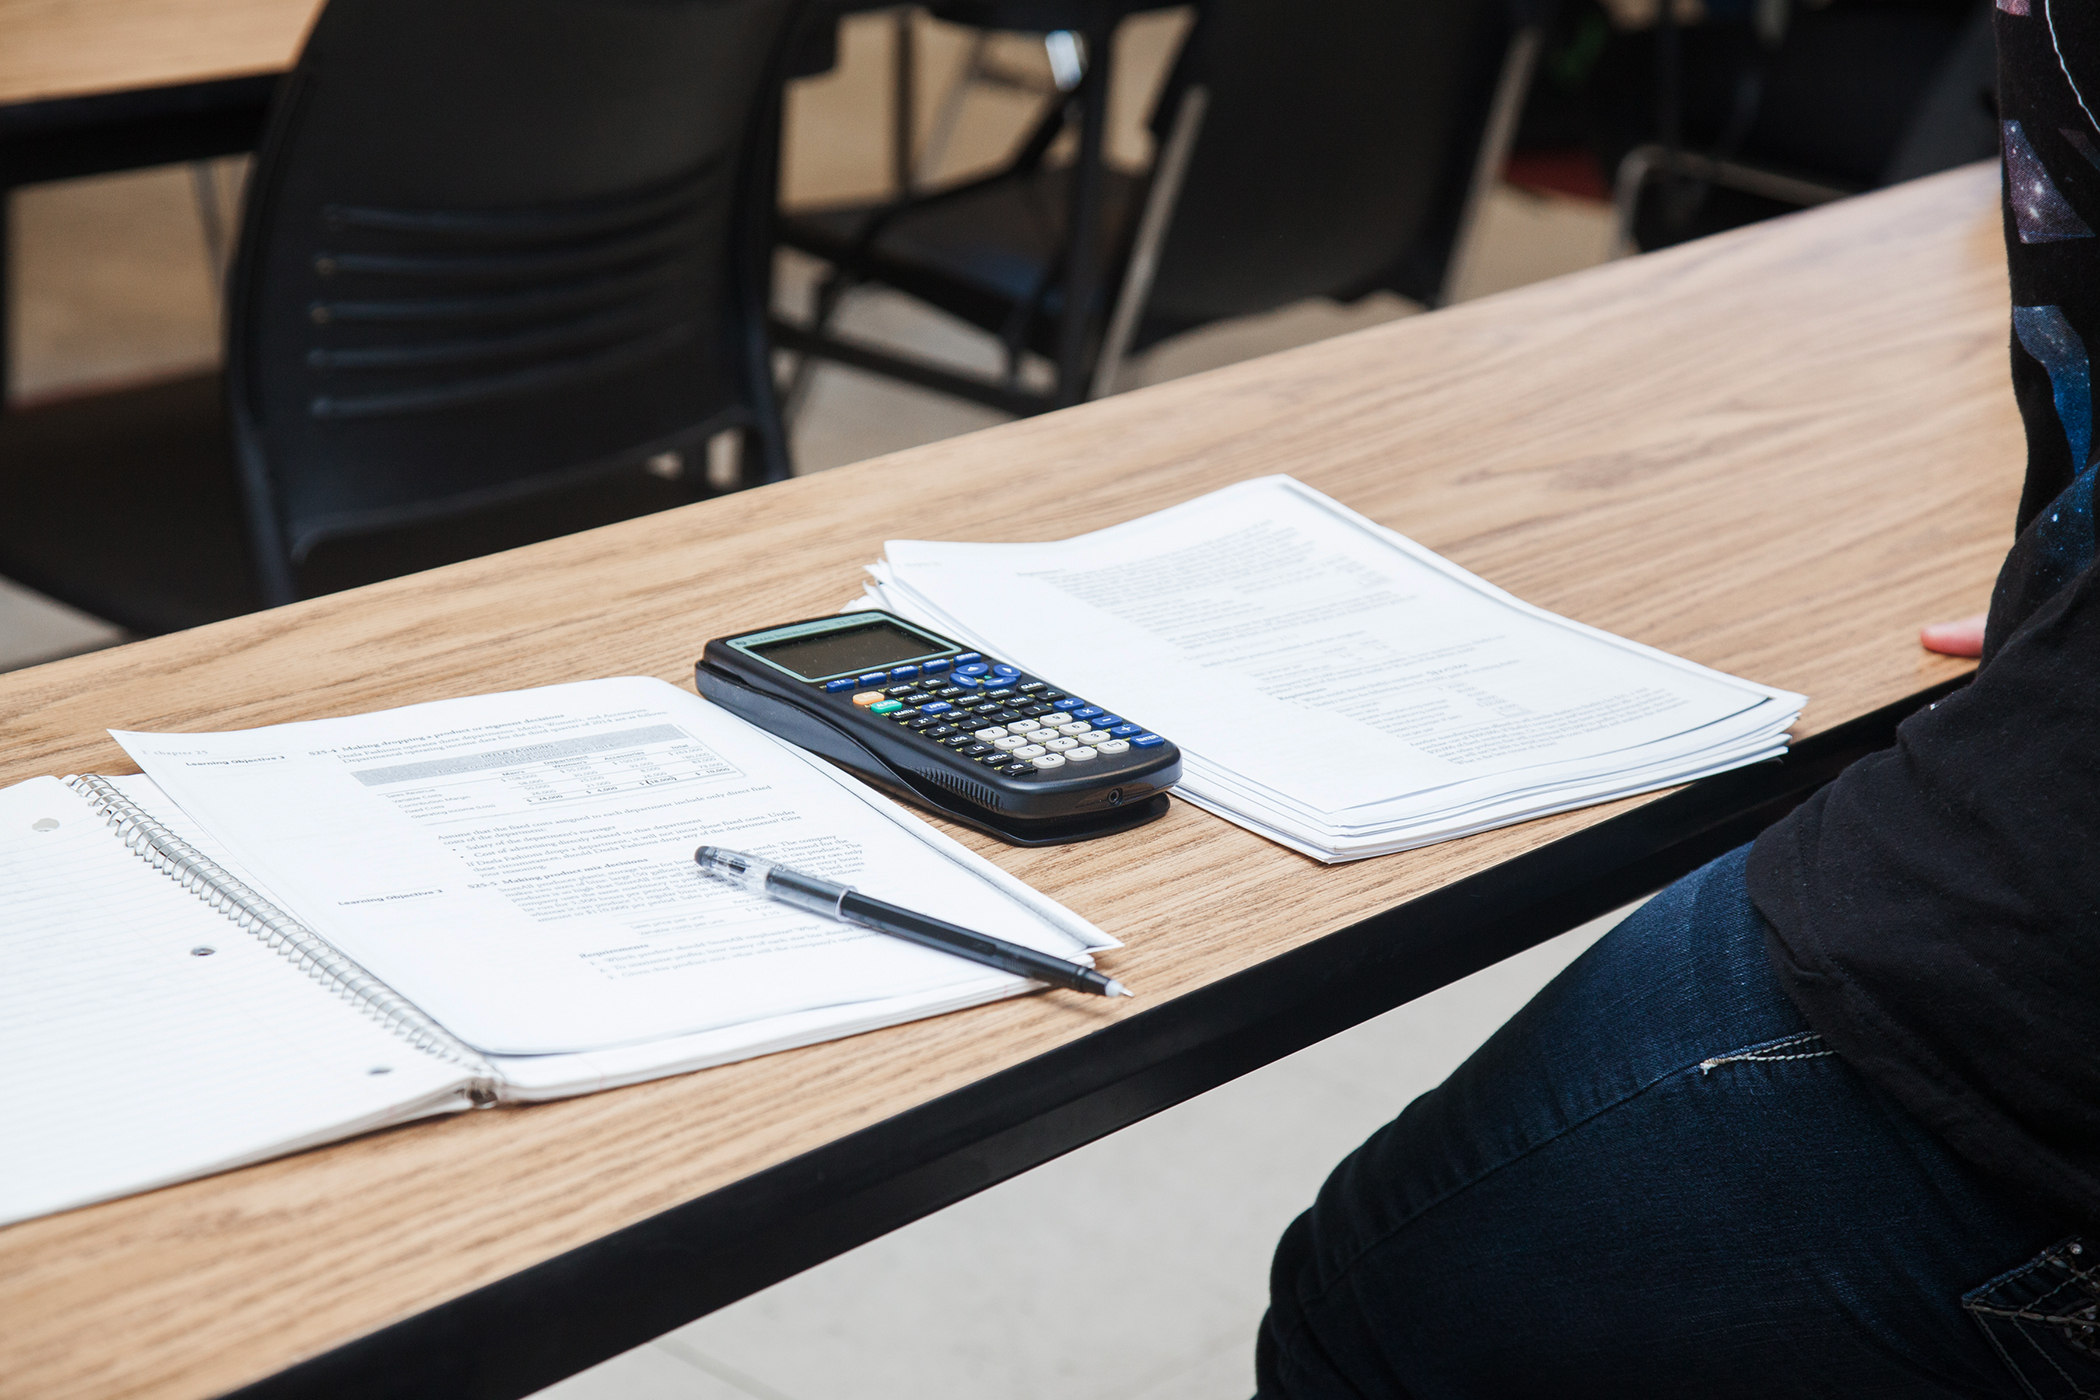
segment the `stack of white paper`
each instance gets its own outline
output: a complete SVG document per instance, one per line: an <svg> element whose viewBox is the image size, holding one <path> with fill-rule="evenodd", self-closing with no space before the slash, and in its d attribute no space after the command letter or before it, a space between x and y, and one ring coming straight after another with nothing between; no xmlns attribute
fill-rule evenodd
<svg viewBox="0 0 2100 1400"><path fill-rule="evenodd" d="M1779 755L1806 698L1734 678L1530 606L1287 476L1250 480L1144 518L1047 545L889 541L867 593L878 605L999 656L1176 741L1186 757L1180 796L1324 862L1369 857L1677 783Z"/></svg>

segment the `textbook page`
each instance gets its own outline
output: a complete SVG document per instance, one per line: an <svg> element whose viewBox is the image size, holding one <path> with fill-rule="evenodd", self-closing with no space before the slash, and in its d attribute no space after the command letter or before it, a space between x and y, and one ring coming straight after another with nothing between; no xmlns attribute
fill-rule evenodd
<svg viewBox="0 0 2100 1400"><path fill-rule="evenodd" d="M835 1039L987 1002L1012 994L1012 984L1002 980L900 995L852 1005L789 1013L643 1044L587 1052L487 1056L500 1078L500 1099L506 1102L542 1101L580 1095ZM265 882L198 826L143 774L104 779L175 834L282 909L286 902L268 890ZM1040 897L1015 880L1015 897L1024 900ZM995 868L993 874L1003 882L1013 879Z"/></svg>
<svg viewBox="0 0 2100 1400"><path fill-rule="evenodd" d="M7 971L0 978L0 1114L13 1149L0 1154L0 1224L170 1184L431 1113L465 1107L465 1070L413 1047L127 848L85 797L48 776L0 790L0 887L8 894L0 941Z"/></svg>
<svg viewBox="0 0 2100 1400"><path fill-rule="evenodd" d="M827 1009L834 1023L854 1023L871 1005L901 998L956 1006L1026 988L1025 980L742 892L699 873L691 853L702 842L749 850L962 924L1082 962L1114 940L838 770L677 687L649 678L619 678L430 703L366 715L215 734L114 734L151 779L294 915L483 1053L515 1057L609 1050Z"/></svg>

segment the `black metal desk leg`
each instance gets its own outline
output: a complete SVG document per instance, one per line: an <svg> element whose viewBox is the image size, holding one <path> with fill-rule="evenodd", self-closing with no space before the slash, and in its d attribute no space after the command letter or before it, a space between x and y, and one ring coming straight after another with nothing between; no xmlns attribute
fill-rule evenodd
<svg viewBox="0 0 2100 1400"><path fill-rule="evenodd" d="M892 87L892 176L897 200L909 199L913 191L915 162L917 96L915 6L900 6L893 12Z"/></svg>
<svg viewBox="0 0 2100 1400"><path fill-rule="evenodd" d="M16 316L12 296L11 263L12 254L11 223L13 187L0 182L0 416L8 413L12 392L12 347Z"/></svg>
<svg viewBox="0 0 2100 1400"><path fill-rule="evenodd" d="M1113 10L1109 0L1092 0L1086 11L1085 39L1087 71L1082 87L1082 115L1060 333L1059 357L1055 405L1061 407L1079 403L1085 396L1089 380L1087 354L1093 306L1100 281L1100 255L1106 127L1112 71Z"/></svg>

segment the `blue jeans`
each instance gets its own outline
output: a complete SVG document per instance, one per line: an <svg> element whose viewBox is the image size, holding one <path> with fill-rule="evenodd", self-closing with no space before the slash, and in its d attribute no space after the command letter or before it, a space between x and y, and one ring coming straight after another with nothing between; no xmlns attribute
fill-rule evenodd
<svg viewBox="0 0 2100 1400"><path fill-rule="evenodd" d="M1820 1041L1777 984L1743 880L1746 846L1671 886L1577 960L1439 1088L1423 1096L1342 1163L1279 1244L1256 1364L1262 1400L1350 1397L1683 1397L1687 1400L2100 1395L2100 1358L2085 1309L2100 1305L2100 1277L2069 1225L1975 1173Z"/></svg>

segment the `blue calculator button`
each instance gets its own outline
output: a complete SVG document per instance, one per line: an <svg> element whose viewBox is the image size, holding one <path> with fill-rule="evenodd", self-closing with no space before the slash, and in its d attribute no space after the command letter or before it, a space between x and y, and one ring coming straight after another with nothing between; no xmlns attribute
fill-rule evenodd
<svg viewBox="0 0 2100 1400"><path fill-rule="evenodd" d="M1021 674L1018 668L1004 664L992 666L991 671L993 675L1008 679L1017 677Z"/></svg>
<svg viewBox="0 0 2100 1400"><path fill-rule="evenodd" d="M945 701L935 701L918 707L918 713L924 715L940 714L952 710L953 705Z"/></svg>
<svg viewBox="0 0 2100 1400"><path fill-rule="evenodd" d="M1165 743L1164 739L1154 734L1146 733L1141 733L1128 741L1135 747L1155 747Z"/></svg>
<svg viewBox="0 0 2100 1400"><path fill-rule="evenodd" d="M884 671L875 671L859 675L857 683L863 686L875 686L884 684L889 678L889 673Z"/></svg>
<svg viewBox="0 0 2100 1400"><path fill-rule="evenodd" d="M1052 708L1064 711L1072 711L1085 707L1085 701L1071 697L1067 697L1054 702Z"/></svg>
<svg viewBox="0 0 2100 1400"><path fill-rule="evenodd" d="M951 661L947 659L926 661L921 668L924 673L930 675L947 671L951 665Z"/></svg>
<svg viewBox="0 0 2100 1400"><path fill-rule="evenodd" d="M951 684L956 686L971 689L979 687L985 683L982 678L974 675L957 674L949 678Z"/></svg>
<svg viewBox="0 0 2100 1400"><path fill-rule="evenodd" d="M921 668L917 665L904 665L892 668L888 675L894 680L904 680L919 676Z"/></svg>
<svg viewBox="0 0 2100 1400"><path fill-rule="evenodd" d="M851 677L844 677L825 682L824 689L828 692L838 692L853 689L861 683L855 678Z"/></svg>
<svg viewBox="0 0 2100 1400"><path fill-rule="evenodd" d="M980 653L971 651L958 653L950 659L957 665L979 662L982 658Z"/></svg>
<svg viewBox="0 0 2100 1400"><path fill-rule="evenodd" d="M1129 739L1142 733L1141 727L1127 723L1119 723L1109 727L1109 732L1115 737L1121 739Z"/></svg>
<svg viewBox="0 0 2100 1400"><path fill-rule="evenodd" d="M1100 729L1107 730L1112 730L1127 723L1123 718L1105 713L1094 719L1095 726Z"/></svg>
<svg viewBox="0 0 2100 1400"><path fill-rule="evenodd" d="M1100 716L1104 713L1100 708L1088 705L1077 708L1071 712L1075 719L1090 719Z"/></svg>
<svg viewBox="0 0 2100 1400"><path fill-rule="evenodd" d="M956 666L954 672L957 677L965 676L982 677L991 669L988 665L978 662Z"/></svg>

